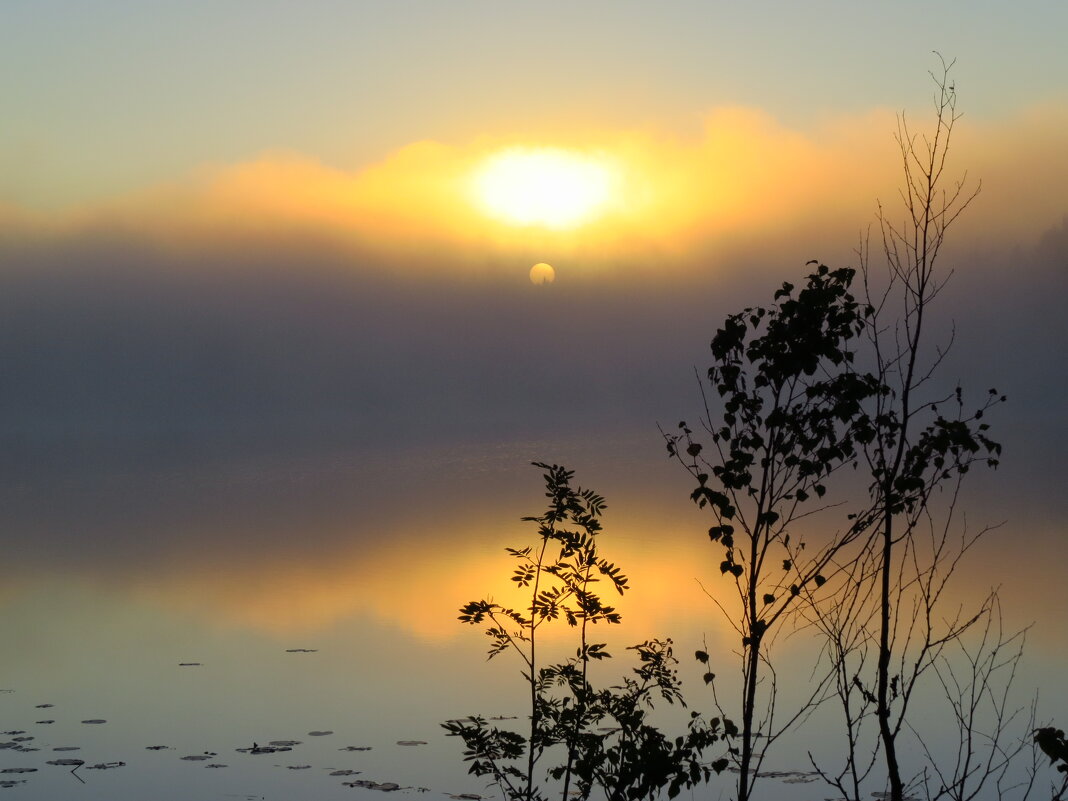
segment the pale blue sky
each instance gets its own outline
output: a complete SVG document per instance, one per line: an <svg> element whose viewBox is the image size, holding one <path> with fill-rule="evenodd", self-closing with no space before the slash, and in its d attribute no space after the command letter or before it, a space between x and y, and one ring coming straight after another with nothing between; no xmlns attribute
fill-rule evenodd
<svg viewBox="0 0 1068 801"><path fill-rule="evenodd" d="M0 7L0 90L4 111L0 134L0 202L46 208L93 200L179 177L202 164L244 161L266 150L286 148L346 169L362 166L411 141L435 139L459 145L481 134L513 134L571 125L615 129L658 127L684 135L714 106L739 104L763 108L790 126L803 126L824 114L877 107L914 108L925 101L923 71L932 67L934 48L959 61L955 74L969 115L1002 116L1034 104L1065 100L1068 90L1067 3L915 2L893 3L817 2L537 2L252 2L192 0L188 2L9 0Z"/></svg>

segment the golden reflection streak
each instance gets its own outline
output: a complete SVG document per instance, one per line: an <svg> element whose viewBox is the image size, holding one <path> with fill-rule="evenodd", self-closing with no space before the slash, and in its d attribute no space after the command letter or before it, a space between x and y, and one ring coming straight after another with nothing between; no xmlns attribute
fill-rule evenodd
<svg viewBox="0 0 1068 801"><path fill-rule="evenodd" d="M138 595L173 611L206 617L224 625L253 629L281 637L322 630L360 615L368 615L426 641L444 641L471 634L473 629L457 622L459 608L467 602L484 598L521 609L530 599L509 580L514 563L502 547L429 545L414 547L400 545L370 553L363 551L337 557L328 564L301 563L291 557L257 564L251 563L234 570L219 563L196 567L140 585ZM594 635L629 644L653 637L671 636L671 632L709 632L711 637L732 636L722 629L721 616L696 581L710 578L713 553L701 543L687 543L682 534L659 534L657 542L671 541L670 556L651 558L650 549L634 538L622 537L616 542L602 545L606 555L624 571L632 589L621 597L605 586L602 599L617 608L624 618L621 626L604 626ZM546 641L563 640L572 635L565 624L546 626Z"/></svg>

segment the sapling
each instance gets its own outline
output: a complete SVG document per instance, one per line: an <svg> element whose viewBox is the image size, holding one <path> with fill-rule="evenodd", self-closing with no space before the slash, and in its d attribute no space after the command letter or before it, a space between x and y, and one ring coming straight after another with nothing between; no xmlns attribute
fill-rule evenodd
<svg viewBox="0 0 1068 801"><path fill-rule="evenodd" d="M522 518L539 526L537 544L505 550L515 563L510 580L529 593L529 604L519 609L481 599L462 606L460 622L486 626L490 658L509 651L519 659L528 696L529 726L525 734L488 723L484 718L474 717L442 723L449 735L462 738L470 774L491 777L510 801L544 801L550 780L559 786L562 800L574 795L584 800L598 787L613 801L626 801L653 796L666 789L670 798L727 767L725 758L706 763L702 753L734 729L730 721L706 720L691 711L687 734L669 739L648 721L655 697L685 707L670 640L650 640L628 649L636 653L639 665L617 685L598 690L591 685L590 663L611 658L605 643L590 641L591 626L620 624L620 614L594 591L594 585L604 581L620 596L630 587L621 569L600 555L597 544L605 501L591 490L571 487L574 472L553 464L535 463L544 473L548 506L543 516ZM574 656L558 664L543 664L539 650L542 627L561 621L575 631L577 645ZM559 755L551 767L541 768L541 760L550 754Z"/></svg>

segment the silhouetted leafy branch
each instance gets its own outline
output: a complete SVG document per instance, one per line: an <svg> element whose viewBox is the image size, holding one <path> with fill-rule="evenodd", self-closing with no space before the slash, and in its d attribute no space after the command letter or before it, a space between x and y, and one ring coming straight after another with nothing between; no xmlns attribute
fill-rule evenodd
<svg viewBox="0 0 1068 801"><path fill-rule="evenodd" d="M1054 787L1052 795L1052 801L1061 801L1068 789L1068 741L1063 730L1049 726L1036 729L1033 733L1034 742L1050 759L1050 765L1060 762L1056 769L1059 773L1064 774L1059 788Z"/></svg>

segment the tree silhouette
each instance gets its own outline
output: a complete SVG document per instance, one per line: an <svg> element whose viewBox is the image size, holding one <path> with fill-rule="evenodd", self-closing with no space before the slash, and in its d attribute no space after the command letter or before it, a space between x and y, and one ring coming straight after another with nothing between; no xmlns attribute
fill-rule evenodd
<svg viewBox="0 0 1068 801"><path fill-rule="evenodd" d="M701 429L712 445L706 446L683 420L677 433L665 434L669 454L685 467L697 484L690 496L697 505L710 510L715 520L707 535L724 551L720 571L732 579L742 608L739 620L727 615L740 636L742 678L740 748L736 756L739 801L747 801L767 749L801 713L796 711L783 725L775 722L775 682L762 686L762 673L773 670L766 648L775 628L798 613L800 597L825 585L838 556L866 530L867 521L859 520L812 548L795 530L796 523L828 507L828 480L845 465L856 462L859 448L874 438L873 424L863 412L864 402L883 389L872 376L855 371L853 346L871 312L848 291L856 271L818 266L798 293L788 282L775 292L773 306L746 309L730 316L711 340L714 363L706 377L720 404L714 413L706 394ZM759 735L765 747L756 754L754 744ZM705 680L714 684L715 676L708 672ZM809 700L816 702L821 685Z"/></svg>
<svg viewBox="0 0 1068 801"><path fill-rule="evenodd" d="M902 161L904 222L896 223L880 204L878 217L885 271L876 271L866 244L859 252L861 287L853 290L858 271L818 266L798 293L789 282L774 294L774 304L731 314L713 337L701 425L664 434L669 452L697 482L690 498L715 517L707 535L724 552L720 571L734 584L741 607L736 614L713 596L740 636L741 672L737 799L749 801L761 764L775 740L830 690L842 703L848 756L840 772L816 769L848 798L861 798L861 786L880 762L885 769L889 801L903 801L910 784L922 783L929 798L970 799L992 779L1003 794L1009 765L1025 744L1007 735L1020 710L1011 709L1007 693L1022 653L1023 632L1004 633L996 591L969 614L944 609L948 583L968 551L990 528L972 532L957 523L961 481L974 465L997 466L1002 446L989 437L985 413L1006 399L995 390L970 407L960 385L937 391L937 371L951 343L928 344L930 308L951 274L938 271L938 260L947 232L979 191L963 179L947 187L947 154L958 113L948 62L934 78L936 119L933 134L918 138L902 115L897 135ZM776 718L776 672L767 648L777 628L799 615L826 634L825 658L811 695L783 721ZM941 689L960 736L954 764L940 764L909 716L924 677ZM903 733L914 737L927 764L912 774L903 766L898 742ZM833 480L846 465L868 478L868 492L859 495ZM863 724L872 717L878 727L877 740L870 750L861 745ZM823 526L820 536L807 542L799 534L799 522Z"/></svg>
<svg viewBox="0 0 1068 801"><path fill-rule="evenodd" d="M703 758L704 751L735 730L731 721L706 720L692 711L686 733L670 739L649 722L655 697L684 706L671 640L651 640L631 647L639 663L617 686L598 690L590 683L590 663L610 659L606 644L589 641L590 627L599 623L619 624L621 615L594 592L594 584L604 580L620 595L630 587L620 569L600 555L597 542L605 500L590 490L572 487L573 472L557 465L534 463L543 470L548 504L543 516L522 518L538 525L539 544L505 550L517 562L510 579L530 593L528 606L516 610L484 599L467 603L460 611L460 622L484 626L490 641L489 658L509 651L519 658L528 695L530 721L526 736L475 717L442 723L449 735L462 738L470 774L491 777L510 801L543 801L549 780L560 782L560 799L587 798L599 787L610 801L633 801L654 796L666 789L670 798L727 767L724 757L710 762ZM560 664L542 665L539 652L539 634L545 625L562 620L577 633L576 655ZM562 750L564 762L538 772L542 758Z"/></svg>

